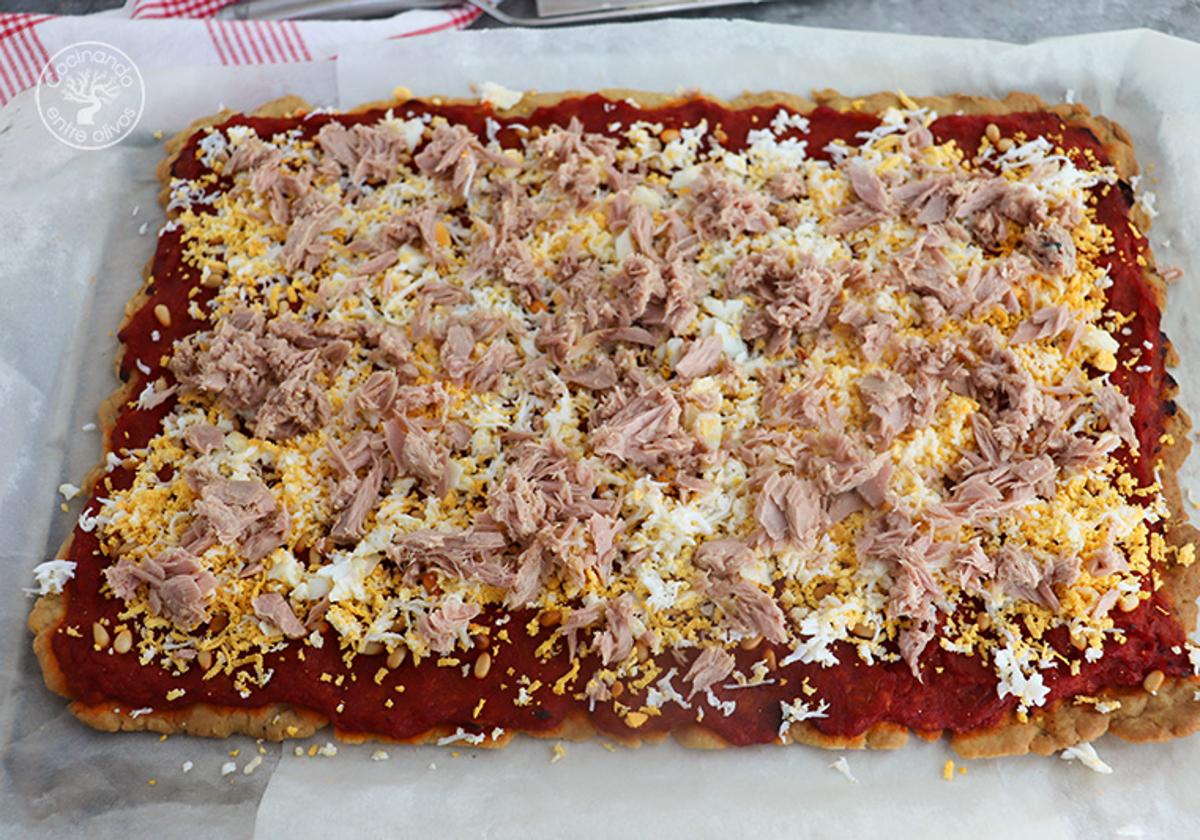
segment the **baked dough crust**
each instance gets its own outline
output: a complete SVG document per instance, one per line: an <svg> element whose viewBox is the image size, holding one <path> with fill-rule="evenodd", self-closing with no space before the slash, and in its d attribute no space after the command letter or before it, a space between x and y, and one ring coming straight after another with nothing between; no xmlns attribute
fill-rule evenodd
<svg viewBox="0 0 1200 840"><path fill-rule="evenodd" d="M1140 688L1107 689L1101 697L1120 700L1120 708L1109 713L1064 701L1019 720L1014 710L995 727L963 733L915 732L931 741L948 734L951 748L967 759L1038 753L1044 756L1109 732L1129 742L1160 742L1200 730L1200 704L1193 699L1200 678L1168 678L1154 693ZM203 703L131 717L120 703L85 704L74 700L68 708L85 724L104 731L146 731L220 737L238 734L273 740L309 737L330 723L326 716L306 708L279 703L256 707L230 707ZM1067 123L1089 129L1098 139L1119 176L1125 181L1139 173L1132 140L1122 125L1092 113L1081 103L1049 105L1034 94L1014 92L1001 99L960 94L909 99L940 114L1000 115L1034 111L1056 113ZM1174 547L1200 541L1200 532L1188 522L1177 475L1191 448L1191 420L1178 405L1165 426L1171 441L1162 451L1161 482L1170 513L1166 541ZM852 98L832 90L820 90L807 98L777 90L745 95L718 104L733 109L775 104L804 112L818 106L876 114L902 103L900 94L886 92ZM66 617L67 607L63 593L40 596L27 620L48 689L69 698L68 683L52 650L51 639ZM892 723L878 724L859 736L830 736L805 721L790 727L789 741L828 749L896 749L907 743L909 729ZM1187 629L1195 628L1200 587L1200 562L1184 567L1176 564L1163 571L1164 589L1171 596L1173 616ZM599 736L633 746L665 740L666 734L618 736L598 730L583 712L573 712L553 729L522 733L546 739L583 740ZM226 110L198 120L165 142L166 157L159 163L160 202L166 208L171 170L181 150L196 131L228 120L238 112ZM527 93L513 108L499 111L499 115L517 117L591 92L569 91L558 93ZM431 744L452 733L453 727L439 726L404 741L335 728L336 736L343 741ZM134 396L131 385L122 385L100 405L99 416L106 452L120 408ZM687 748L718 749L730 746L723 738L696 724L674 729L672 737ZM608 89L597 92L613 101L632 99L645 108L662 107L681 100L679 96L622 89ZM289 95L262 105L251 115L273 117L312 109L304 99ZM1147 252L1146 277L1162 310L1166 303L1166 283ZM128 302L122 327L149 297L147 284ZM505 746L516 733L510 730L477 746L488 748ZM103 474L103 461L87 477L83 488L88 495ZM1139 207L1133 209L1133 221L1145 232L1151 221ZM364 104L350 113L397 105L391 101ZM1178 389L1170 377L1163 403L1174 402ZM1165 343L1166 365L1175 366L1179 358L1169 343ZM73 534L59 551L62 557L70 548ZM123 345L116 356L118 370L124 353ZM142 272L148 280L152 262ZM475 100L445 100L470 104Z"/></svg>

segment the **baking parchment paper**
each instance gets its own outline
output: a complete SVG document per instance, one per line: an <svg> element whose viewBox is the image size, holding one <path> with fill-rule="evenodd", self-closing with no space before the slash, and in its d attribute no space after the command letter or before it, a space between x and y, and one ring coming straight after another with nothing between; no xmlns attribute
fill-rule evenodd
<svg viewBox="0 0 1200 840"><path fill-rule="evenodd" d="M1200 738L1136 747L1106 736L1097 747L1116 772L1099 776L1072 762L1031 757L970 763L948 783L941 774L950 752L943 744L913 743L897 753L847 753L855 783L828 766L838 755L799 747L690 752L670 743L636 750L570 743L557 763L549 742L521 738L505 750L388 747L339 745L337 756L297 757L294 746L141 735L106 736L83 728L44 687L23 623L31 602L21 593L35 564L52 556L78 515L79 501L59 512L58 483L80 480L99 455L99 435L81 430L115 382L113 331L152 251L159 215L153 170L162 153L153 132L173 132L222 105L247 109L283 93L300 93L315 104L345 107L386 97L400 83L419 94L464 95L482 81L541 91L622 87L664 91L700 88L722 96L773 88L801 93L828 86L859 94L900 87L912 94L1036 92L1051 102L1073 98L1122 123L1132 133L1159 211L1152 236L1160 262L1200 272L1200 144L1200 45L1141 30L1051 40L1028 45L809 29L729 21L663 21L645 24L559 30L450 33L398 42L357 44L334 63L213 69L140 67L147 84L147 109L133 137L104 152L76 152L50 139L27 92L0 114L0 534L0 836L124 837L594 837L865 836L1082 837L1190 836L1200 822ZM1189 410L1200 404L1200 335L1192 331L1192 313L1200 307L1200 278L1189 277L1173 288L1165 325L1184 362L1176 372ZM1194 458L1184 470L1185 487L1198 487ZM261 750L264 760L251 774L242 771Z"/></svg>

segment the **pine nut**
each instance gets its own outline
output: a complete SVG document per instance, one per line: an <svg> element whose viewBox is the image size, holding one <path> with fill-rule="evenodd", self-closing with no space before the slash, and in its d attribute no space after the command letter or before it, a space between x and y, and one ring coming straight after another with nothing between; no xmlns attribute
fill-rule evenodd
<svg viewBox="0 0 1200 840"><path fill-rule="evenodd" d="M113 646L114 651L119 654L124 654L129 652L132 647L132 634L127 628L118 633L114 641Z"/></svg>
<svg viewBox="0 0 1200 840"><path fill-rule="evenodd" d="M421 578L421 582L424 589L430 594L438 594L439 590L437 582L437 577L435 573L431 571L426 571Z"/></svg>
<svg viewBox="0 0 1200 840"><path fill-rule="evenodd" d="M660 134L660 138L663 143L669 143L679 139L681 135L679 131L672 128L667 128Z"/></svg>
<svg viewBox="0 0 1200 840"><path fill-rule="evenodd" d="M764 657L768 670L773 671L777 668L777 657L774 649L769 647L768 647L764 653Z"/></svg>
<svg viewBox="0 0 1200 840"><path fill-rule="evenodd" d="M394 669L400 666L405 660L407 652L407 647L401 646L390 652L385 663L389 669Z"/></svg>
<svg viewBox="0 0 1200 840"><path fill-rule="evenodd" d="M110 640L110 636L107 630L99 621L93 623L93 636L96 647L102 648L108 645Z"/></svg>
<svg viewBox="0 0 1200 840"><path fill-rule="evenodd" d="M739 647L744 650L750 651L758 647L762 640L761 636L754 636L752 637L744 638L739 643Z"/></svg>
<svg viewBox="0 0 1200 840"><path fill-rule="evenodd" d="M867 623L861 621L858 622L851 628L850 633L854 636L859 638L868 639L873 638L874 634L874 629Z"/></svg>
<svg viewBox="0 0 1200 840"><path fill-rule="evenodd" d="M1165 675L1163 671L1159 670L1155 670L1147 674L1143 682L1143 688L1154 695L1162 686L1165 680Z"/></svg>
<svg viewBox="0 0 1200 840"><path fill-rule="evenodd" d="M996 148L1003 153L1011 150L1014 146L1014 141L1010 138L1001 138L996 145Z"/></svg>
<svg viewBox="0 0 1200 840"><path fill-rule="evenodd" d="M562 622L562 615L561 610L554 608L541 613L539 617L539 623L544 627L551 627L556 626Z"/></svg>
<svg viewBox="0 0 1200 840"><path fill-rule="evenodd" d="M369 641L364 647L362 651L363 655L377 655L383 652L384 646L379 641Z"/></svg>
<svg viewBox="0 0 1200 840"><path fill-rule="evenodd" d="M993 123L989 123L985 129L985 133L987 137L992 143L996 143L1000 138L1000 132L998 126Z"/></svg>
<svg viewBox="0 0 1200 840"><path fill-rule="evenodd" d="M203 671L207 671L212 667L213 661L213 657L211 651L207 650L201 650L197 656L197 663Z"/></svg>
<svg viewBox="0 0 1200 840"><path fill-rule="evenodd" d="M610 693L613 698L618 698L624 693L624 684L620 681L615 681L610 689Z"/></svg>
<svg viewBox="0 0 1200 840"><path fill-rule="evenodd" d="M165 304L160 303L154 306L154 313L155 317L162 326L167 327L171 326L171 316L170 311Z"/></svg>
<svg viewBox="0 0 1200 840"><path fill-rule="evenodd" d="M1130 612L1136 609L1140 603L1140 599L1136 594L1130 593L1121 597L1118 603L1119 609L1123 612Z"/></svg>
<svg viewBox="0 0 1200 840"><path fill-rule="evenodd" d="M474 676L478 679L482 679L486 677L490 670L492 659L491 655L485 651L479 655L474 664L473 670Z"/></svg>

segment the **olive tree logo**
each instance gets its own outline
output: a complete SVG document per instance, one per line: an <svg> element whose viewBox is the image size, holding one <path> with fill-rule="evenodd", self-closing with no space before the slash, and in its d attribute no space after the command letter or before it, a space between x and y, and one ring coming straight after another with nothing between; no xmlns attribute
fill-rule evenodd
<svg viewBox="0 0 1200 840"><path fill-rule="evenodd" d="M39 75L35 95L39 113L44 124L57 139L75 148L88 150L108 148L132 132L141 117L145 99L144 82L136 65L124 52L106 42L86 41L67 46L55 53Z"/></svg>

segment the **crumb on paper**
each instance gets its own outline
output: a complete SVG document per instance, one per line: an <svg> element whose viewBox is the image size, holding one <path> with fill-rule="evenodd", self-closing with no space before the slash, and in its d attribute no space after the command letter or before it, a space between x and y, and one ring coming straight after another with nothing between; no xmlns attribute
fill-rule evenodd
<svg viewBox="0 0 1200 840"><path fill-rule="evenodd" d="M380 749L376 749L371 755L371 760L377 762L389 760L390 757L387 751Z"/></svg>
<svg viewBox="0 0 1200 840"><path fill-rule="evenodd" d="M236 762L232 761L228 761L223 764L221 768L221 774L223 778L236 772L237 768Z"/></svg>
<svg viewBox="0 0 1200 840"><path fill-rule="evenodd" d="M263 755L256 755L242 768L242 773L245 775L252 775L258 767L263 763Z"/></svg>
<svg viewBox="0 0 1200 840"><path fill-rule="evenodd" d="M326 757L333 757L337 755L338 749L332 742L327 742L317 750L317 754Z"/></svg>
<svg viewBox="0 0 1200 840"><path fill-rule="evenodd" d="M1064 749L1061 754L1062 759L1070 761L1078 761L1084 766L1096 773L1109 774L1113 773L1113 768L1103 761L1098 755L1092 744L1084 742Z"/></svg>
<svg viewBox="0 0 1200 840"><path fill-rule="evenodd" d="M554 744L552 751L552 756L549 763L556 763L564 758L566 754L566 750L562 742L560 741Z"/></svg>
<svg viewBox="0 0 1200 840"><path fill-rule="evenodd" d="M829 765L829 768L834 769L852 783L858 784L858 781L851 771L847 760L843 755Z"/></svg>
<svg viewBox="0 0 1200 840"><path fill-rule="evenodd" d="M79 495L81 488L73 483L65 482L58 486L58 491L64 499L69 501Z"/></svg>
<svg viewBox="0 0 1200 840"><path fill-rule="evenodd" d="M509 110L518 104L524 96L523 92L512 90L490 81L485 81L479 85L478 90L482 101L491 105L498 110Z"/></svg>
<svg viewBox="0 0 1200 840"><path fill-rule="evenodd" d="M955 770L955 764L953 760L948 759L943 766L942 775L944 780L949 781L953 781Z"/></svg>
<svg viewBox="0 0 1200 840"><path fill-rule="evenodd" d="M188 773L194 768L194 764L191 760L187 760L182 763L181 768L183 773Z"/></svg>

